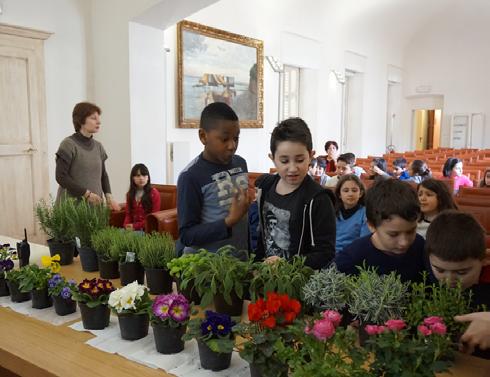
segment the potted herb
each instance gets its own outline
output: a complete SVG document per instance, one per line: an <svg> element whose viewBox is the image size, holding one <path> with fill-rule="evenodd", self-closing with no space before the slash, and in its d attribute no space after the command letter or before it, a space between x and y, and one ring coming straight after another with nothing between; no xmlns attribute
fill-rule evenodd
<svg viewBox="0 0 490 377"><path fill-rule="evenodd" d="M282 259L278 260L274 263L258 263L254 264L253 273L253 277L250 284L250 294L253 302L259 297L263 297L268 292L286 293L289 297L300 300L302 296L302 290L309 278L313 273L312 269L304 265L305 258L296 256L290 261Z"/></svg>
<svg viewBox="0 0 490 377"><path fill-rule="evenodd" d="M198 253L185 254L180 257L172 259L167 265L170 274L175 279L177 286L177 290L180 292L192 302L199 305L201 301L201 298L194 286L193 274L193 270L199 268L200 264L205 263L204 260L207 251L202 251ZM184 280L187 283L183 284Z"/></svg>
<svg viewBox="0 0 490 377"><path fill-rule="evenodd" d="M288 377L288 369L287 364L278 359L275 348L275 344L280 340L286 343L293 343L294 341L289 328L300 313L301 309L301 305L299 301L291 298L286 294L279 294L272 292L267 292L265 299L260 298L254 303L249 304L248 311L249 323L241 323L236 326L235 331L246 340L240 344L240 356L250 364L251 377Z"/></svg>
<svg viewBox="0 0 490 377"><path fill-rule="evenodd" d="M3 244L0 248L0 297L9 296L9 291L6 278L5 277L6 273L14 268L14 263L11 258L12 258L11 252L15 249L10 248L10 244Z"/></svg>
<svg viewBox="0 0 490 377"><path fill-rule="evenodd" d="M135 340L143 338L148 334L149 324L149 313L151 305L151 300L146 287L138 284L136 281L121 288L115 290L110 294L108 303L110 308L117 313L121 335L122 339L129 340Z"/></svg>
<svg viewBox="0 0 490 377"><path fill-rule="evenodd" d="M55 274L48 280L48 293L53 298L55 311L59 316L64 316L76 312L76 302L72 298L72 293L77 287L75 280L67 280L59 274Z"/></svg>
<svg viewBox="0 0 490 377"><path fill-rule="evenodd" d="M41 228L50 238L47 241L51 257L57 254L61 255L60 264L65 265L71 264L73 260L75 248L75 244L74 240L75 236L71 220L71 216L75 202L74 198L67 197L55 203L51 197L49 204L43 199L36 204L35 212Z"/></svg>
<svg viewBox="0 0 490 377"><path fill-rule="evenodd" d="M95 232L108 226L109 223L110 209L104 205L91 205L85 200L79 200L73 205L71 212L71 218L72 224L76 238L77 247L80 257L80 261L82 265L82 270L86 272L91 272L98 271L98 261L96 253L92 246L91 237Z"/></svg>
<svg viewBox="0 0 490 377"><path fill-rule="evenodd" d="M91 244L97 255L100 274L100 277L104 279L114 279L119 278L119 267L118 269L119 254L117 250L113 247L114 241L120 234L121 230L113 227L108 227L101 229L92 234L91 239Z"/></svg>
<svg viewBox="0 0 490 377"><path fill-rule="evenodd" d="M98 279L94 278L90 280L85 279L79 284L77 288L72 291L72 296L75 301L77 301L80 308L83 325L84 329L91 329L98 330L103 329L109 325L110 315L110 309L108 306L109 295L114 289L111 281L103 279Z"/></svg>
<svg viewBox="0 0 490 377"><path fill-rule="evenodd" d="M22 302L27 301L31 299L31 291L22 291L19 286L23 278L23 268L19 269L11 269L5 273L9 291L12 302Z"/></svg>
<svg viewBox="0 0 490 377"><path fill-rule="evenodd" d="M204 318L197 318L190 320L188 326L189 330L183 337L184 342L195 338L197 340L201 366L202 368L214 371L218 371L226 369L230 366L231 358L235 340L233 329L235 322L231 320L230 316L226 314L222 314L207 310Z"/></svg>
<svg viewBox="0 0 490 377"><path fill-rule="evenodd" d="M195 288L201 297L201 306L205 307L214 301L214 305L217 312L224 313L234 316L240 316L242 312L244 287L248 287L250 280L253 261L250 259L245 261L241 260L234 256L234 249L230 247L223 247L215 253L202 254L202 260L183 281L182 285L188 284L190 280L193 280Z"/></svg>
<svg viewBox="0 0 490 377"><path fill-rule="evenodd" d="M173 280L168 271L167 264L169 261L176 257L175 248L175 244L172 236L166 233L155 233L143 235L139 241L139 259L145 270L147 285L151 294L171 293Z"/></svg>
<svg viewBox="0 0 490 377"><path fill-rule="evenodd" d="M164 354L172 354L180 352L184 349L184 342L182 338L186 331L191 312L189 303L186 297L180 294L168 294L155 297L152 307L151 320L153 331L157 352Z"/></svg>
<svg viewBox="0 0 490 377"><path fill-rule="evenodd" d="M139 284L144 284L144 269L139 260L139 252L140 244L139 242L143 236L136 232L128 230L124 230L119 232L116 238L114 238L112 247L119 257L119 268L121 285L123 286L137 280Z"/></svg>
<svg viewBox="0 0 490 377"><path fill-rule="evenodd" d="M32 307L38 309L43 309L52 306L52 302L51 298L48 294L48 280L52 277L52 272L50 268L41 268L36 265L27 265L22 270L22 277L19 284L20 290L24 292L31 292L32 302Z"/></svg>

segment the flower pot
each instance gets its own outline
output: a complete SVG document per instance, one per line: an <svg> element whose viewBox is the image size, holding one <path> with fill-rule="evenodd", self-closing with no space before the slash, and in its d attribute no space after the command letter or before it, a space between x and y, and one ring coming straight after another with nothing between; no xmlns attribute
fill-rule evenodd
<svg viewBox="0 0 490 377"><path fill-rule="evenodd" d="M143 338L148 335L149 323L149 315L146 313L140 314L136 314L130 313L128 314L118 314L119 324L122 339L129 340L135 340Z"/></svg>
<svg viewBox="0 0 490 377"><path fill-rule="evenodd" d="M261 367L255 364L251 363L250 365L249 363L250 369L250 373L251 377L262 377ZM288 375L288 369L287 365L284 365L283 367L278 370L277 371L277 377L287 377Z"/></svg>
<svg viewBox="0 0 490 377"><path fill-rule="evenodd" d="M93 308L88 307L86 304L79 302L79 305L84 329L89 329L98 330L103 329L109 325L110 315L110 308L106 305L99 305Z"/></svg>
<svg viewBox="0 0 490 377"><path fill-rule="evenodd" d="M104 261L100 259L98 261L100 276L103 279L114 279L119 278L119 269L118 262L116 261Z"/></svg>
<svg viewBox="0 0 490 377"><path fill-rule="evenodd" d="M170 275L168 270L159 268L145 268L146 278L147 282L147 286L149 289L149 293L154 295L161 294L165 294L172 293L172 286L173 280Z"/></svg>
<svg viewBox="0 0 490 377"><path fill-rule="evenodd" d="M199 305L201 301L201 297L198 293L194 288L194 282L193 280L188 283L186 287L187 288L181 288L181 280L177 278L176 282L177 286L177 291L185 296L189 301L189 302L193 302L195 305Z"/></svg>
<svg viewBox="0 0 490 377"><path fill-rule="evenodd" d="M222 294L216 295L214 297L214 305L215 309L218 313L227 314L231 316L241 316L242 314L243 300L238 297L234 291L231 294L232 301L231 305L226 302Z"/></svg>
<svg viewBox="0 0 490 377"><path fill-rule="evenodd" d="M98 271L99 268L98 263L98 259L96 253L92 248L88 247L79 247L78 250L80 257L80 261L82 266L82 270L86 272L93 272Z"/></svg>
<svg viewBox="0 0 490 377"><path fill-rule="evenodd" d="M10 294L7 283L7 279L6 281L4 277L0 278L0 297L9 296Z"/></svg>
<svg viewBox="0 0 490 377"><path fill-rule="evenodd" d="M173 354L181 352L184 349L185 343L181 338L186 333L187 326L182 326L175 328L171 327L161 324L152 324L153 331L156 347L157 352L164 354Z"/></svg>
<svg viewBox="0 0 490 377"><path fill-rule="evenodd" d="M48 239L47 242L50 252L51 257L59 253L61 259L60 260L60 265L68 265L73 263L73 261L75 250L75 245L74 241L63 242L59 242L54 239Z"/></svg>
<svg viewBox="0 0 490 377"><path fill-rule="evenodd" d="M22 302L27 301L31 299L31 293L29 292L21 292L19 289L18 283L17 283L9 281L7 282L10 293L12 303L13 302Z"/></svg>
<svg viewBox="0 0 490 377"><path fill-rule="evenodd" d="M218 353L211 350L205 343L198 339L198 346L201 365L202 368L214 371L218 371L223 370L229 368L231 361L232 353Z"/></svg>
<svg viewBox="0 0 490 377"><path fill-rule="evenodd" d="M144 285L144 269L140 263L141 262L126 262L119 264L120 277L121 285L124 286L129 284L137 280L140 285Z"/></svg>
<svg viewBox="0 0 490 377"><path fill-rule="evenodd" d="M50 307L53 305L51 298L48 294L48 290L47 288L43 288L41 289L36 289L31 291L32 303L32 308L38 309L42 309Z"/></svg>
<svg viewBox="0 0 490 377"><path fill-rule="evenodd" d="M63 297L59 296L53 296L54 306L56 314L60 316L63 316L76 312L76 302L70 298L71 299L64 299Z"/></svg>

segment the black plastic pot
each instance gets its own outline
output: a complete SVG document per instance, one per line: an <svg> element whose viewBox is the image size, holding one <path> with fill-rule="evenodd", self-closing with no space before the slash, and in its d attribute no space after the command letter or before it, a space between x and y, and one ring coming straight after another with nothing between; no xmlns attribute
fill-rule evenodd
<svg viewBox="0 0 490 377"><path fill-rule="evenodd" d="M100 276L103 279L114 279L119 278L119 266L117 261L104 261L100 259L98 260Z"/></svg>
<svg viewBox="0 0 490 377"><path fill-rule="evenodd" d="M198 340L198 345L201 367L204 369L215 371L220 371L229 368L231 361L232 353L217 353L213 351L202 341Z"/></svg>
<svg viewBox="0 0 490 377"><path fill-rule="evenodd" d="M127 262L123 263L120 263L119 266L120 277L121 285L124 286L129 284L137 280L140 285L144 285L144 269L139 262Z"/></svg>
<svg viewBox="0 0 490 377"><path fill-rule="evenodd" d="M7 282L10 293L12 303L13 302L22 302L27 301L31 299L31 293L29 292L21 292L17 283L9 281Z"/></svg>
<svg viewBox="0 0 490 377"><path fill-rule="evenodd" d="M79 253L80 257L80 261L82 266L82 270L86 272L93 272L98 271L99 268L98 263L98 259L96 253L92 248L86 247L81 247L77 249Z"/></svg>
<svg viewBox="0 0 490 377"><path fill-rule="evenodd" d="M147 286L149 289L149 293L155 295L172 293L172 286L173 280L170 275L168 270L159 268L145 268L145 272L146 276Z"/></svg>
<svg viewBox="0 0 490 377"><path fill-rule="evenodd" d="M190 302L192 302L196 305L200 305L201 299L201 297L197 292L194 287L194 285L193 280L188 283L185 289L181 287L181 281L180 279L176 279L177 291L186 297L189 301Z"/></svg>
<svg viewBox="0 0 490 377"><path fill-rule="evenodd" d="M60 260L60 265L68 265L73 263L73 261L75 250L75 245L74 241L63 242L59 242L53 239L49 239L47 242L50 252L51 257L59 253L61 259Z"/></svg>
<svg viewBox="0 0 490 377"><path fill-rule="evenodd" d="M122 339L129 340L137 340L143 338L148 335L149 325L149 314L146 313L142 314L131 314L118 314L119 324Z"/></svg>
<svg viewBox="0 0 490 377"><path fill-rule="evenodd" d="M103 329L109 325L110 315L110 308L106 305L99 305L93 308L88 307L86 304L79 302L79 306L81 314L84 329L89 329L98 330Z"/></svg>
<svg viewBox="0 0 490 377"><path fill-rule="evenodd" d="M53 296L52 299L53 297L54 306L56 314L60 316L64 316L75 312L76 310L76 302L71 299L64 299L63 297L59 296Z"/></svg>
<svg viewBox="0 0 490 377"><path fill-rule="evenodd" d="M4 277L0 278L0 297L9 296L10 294L7 283L7 282Z"/></svg>
<svg viewBox="0 0 490 377"><path fill-rule="evenodd" d="M32 303L32 308L39 309L44 309L52 306L53 304L51 298L48 294L48 289L46 288L42 288L44 289L33 290L31 291Z"/></svg>
<svg viewBox="0 0 490 377"><path fill-rule="evenodd" d="M173 354L181 352L184 349L185 343L181 338L186 333L187 326L183 326L174 328L160 324L152 324L153 331L156 347L157 352L164 354Z"/></svg>
<svg viewBox="0 0 490 377"><path fill-rule="evenodd" d="M256 365L252 363L253 364L249 364L251 377L262 377L262 373L259 366ZM288 368L285 364L285 366L279 370L275 371L277 372L277 377L287 377L288 375Z"/></svg>
<svg viewBox="0 0 490 377"><path fill-rule="evenodd" d="M216 295L214 297L214 303L215 309L218 313L227 314L231 316L241 316L243 307L243 299L241 299L232 291L231 296L232 301L231 305L226 302L222 294Z"/></svg>

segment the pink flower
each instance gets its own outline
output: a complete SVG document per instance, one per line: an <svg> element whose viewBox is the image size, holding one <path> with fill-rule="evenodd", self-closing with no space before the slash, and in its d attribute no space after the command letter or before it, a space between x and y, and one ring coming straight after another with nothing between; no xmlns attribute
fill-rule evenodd
<svg viewBox="0 0 490 377"><path fill-rule="evenodd" d="M366 325L365 328L366 333L369 335L375 335L383 333L386 329L386 326L380 325Z"/></svg>
<svg viewBox="0 0 490 377"><path fill-rule="evenodd" d="M314 336L319 340L323 341L324 340L328 339L333 336L335 332L335 328L333 323L329 320L327 319L323 319L321 320L315 320L314 323L312 331Z"/></svg>
<svg viewBox="0 0 490 377"><path fill-rule="evenodd" d="M323 318L328 320L332 322L336 328L339 325L342 318L342 314L341 316L337 311L329 310L327 310L323 312Z"/></svg>
<svg viewBox="0 0 490 377"><path fill-rule="evenodd" d="M447 331L446 325L444 323L438 322L436 323L434 323L430 328L434 334L445 335Z"/></svg>
<svg viewBox="0 0 490 377"><path fill-rule="evenodd" d="M306 327L305 325L304 331L306 334L310 334L312 330L308 325Z"/></svg>
<svg viewBox="0 0 490 377"><path fill-rule="evenodd" d="M432 334L432 330L427 327L428 326L423 325L419 325L418 327L418 331L424 336L428 336Z"/></svg>
<svg viewBox="0 0 490 377"><path fill-rule="evenodd" d="M385 324L389 330L394 331L399 331L406 327L406 322L405 324L404 320L396 319L391 319L385 322Z"/></svg>
<svg viewBox="0 0 490 377"><path fill-rule="evenodd" d="M443 323L443 318L442 318L438 316L431 316L426 318L425 318L423 323L425 324L423 325L432 325L436 323Z"/></svg>

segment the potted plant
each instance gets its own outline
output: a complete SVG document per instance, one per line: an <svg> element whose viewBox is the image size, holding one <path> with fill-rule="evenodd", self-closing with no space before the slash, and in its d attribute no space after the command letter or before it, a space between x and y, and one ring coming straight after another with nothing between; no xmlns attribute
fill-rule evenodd
<svg viewBox="0 0 490 377"><path fill-rule="evenodd" d="M245 342L240 344L240 356L250 364L251 377L288 377L288 369L287 364L278 359L275 348L275 344L280 340L286 343L293 343L294 340L289 329L301 311L301 305L299 301L291 298L286 294L279 294L272 292L267 292L265 299L260 298L254 303L249 304L248 309L248 313L249 323L240 323L235 328L236 333L245 339Z"/></svg>
<svg viewBox="0 0 490 377"><path fill-rule="evenodd" d="M205 307L214 301L214 305L217 312L224 313L234 316L240 316L242 312L244 288L248 286L250 281L253 260L249 259L244 261L239 259L233 255L234 249L227 246L220 249L215 253L202 254L202 259L199 265L192 269L191 273L184 280L182 285L188 284L190 280L193 280L195 288L201 297L201 306Z"/></svg>
<svg viewBox="0 0 490 377"><path fill-rule="evenodd" d="M139 241L139 259L145 270L147 285L151 294L171 293L173 280L168 271L167 264L169 261L176 257L175 248L175 244L172 236L166 233L158 233L154 232L151 234L145 234Z"/></svg>
<svg viewBox="0 0 490 377"><path fill-rule="evenodd" d="M290 261L283 259L278 260L274 263L255 263L253 269L253 277L250 284L250 295L253 302L259 297L263 297L268 292L286 293L289 297L299 300L302 298L302 290L309 278L315 272L309 267L304 265L305 258L296 256Z"/></svg>
<svg viewBox="0 0 490 377"><path fill-rule="evenodd" d="M149 312L151 305L151 300L149 296L147 288L136 281L121 288L117 289L110 293L108 304L111 309L117 313L121 335L122 339L129 340L135 340L143 338L148 334L149 324Z"/></svg>
<svg viewBox="0 0 490 377"><path fill-rule="evenodd" d="M383 325L366 325L366 331L369 336L365 343L366 349L372 356L369 368L371 373L376 376L394 377L403 376L434 377L436 373L447 372L452 363L454 353L453 344L447 332L446 325L441 317L432 316L424 318L415 331L410 330L403 319L394 319L386 321Z"/></svg>
<svg viewBox="0 0 490 377"><path fill-rule="evenodd" d="M73 262L75 247L74 239L75 235L71 220L71 213L76 199L67 197L55 203L51 197L49 204L42 198L36 205L35 212L41 228L50 238L47 241L51 256L58 254L61 256L60 265L67 265Z"/></svg>
<svg viewBox="0 0 490 377"><path fill-rule="evenodd" d="M110 211L108 207L104 205L91 205L85 200L78 200L73 206L70 212L71 220L75 235L76 244L80 257L80 261L82 265L82 270L86 272L91 272L98 271L98 261L96 253L92 246L91 239L92 234L108 226L109 222Z"/></svg>
<svg viewBox="0 0 490 377"><path fill-rule="evenodd" d="M189 303L186 297L180 294L161 295L156 297L152 305L151 320L153 331L157 352L164 354L172 354L180 352L184 349L185 342L182 340L182 336L186 333L187 327L191 312Z"/></svg>
<svg viewBox="0 0 490 377"><path fill-rule="evenodd" d="M55 311L59 316L64 316L76 312L76 302L72 298L72 293L77 287L77 283L73 280L67 280L59 274L55 274L48 280L48 293L53 298Z"/></svg>
<svg viewBox="0 0 490 377"><path fill-rule="evenodd" d="M189 321L188 326L189 330L183 337L184 342L195 338L197 340L201 366L202 368L214 371L218 371L226 369L230 366L231 358L235 340L233 329L235 322L231 320L230 316L226 314L222 314L207 310L204 318L195 318Z"/></svg>
<svg viewBox="0 0 490 377"><path fill-rule="evenodd" d="M9 291L6 278L5 279L6 273L14 268L14 263L11 258L12 258L11 252L15 249L10 248L10 244L3 244L0 248L0 297L9 296Z"/></svg>
<svg viewBox="0 0 490 377"><path fill-rule="evenodd" d="M107 227L96 231L96 232L91 235L91 244L97 255L100 274L100 277L104 279L114 279L119 278L119 266L118 268L119 255L118 250L113 247L114 241L120 234L121 230L113 227Z"/></svg>
<svg viewBox="0 0 490 377"><path fill-rule="evenodd" d="M123 286L137 280L139 284L144 284L144 269L139 260L139 251L140 245L139 241L141 240L142 236L136 232L128 230L124 230L119 232L116 238L114 238L112 247L115 253L119 254L119 268L121 285Z"/></svg>
<svg viewBox="0 0 490 377"><path fill-rule="evenodd" d="M177 258L172 259L167 265L170 274L175 279L177 286L177 290L195 304L199 305L201 301L201 298L194 286L193 274L192 273L193 269L199 268L200 264L205 263L204 260L207 251L202 251L198 253L185 254ZM184 280L186 284L183 284Z"/></svg>
<svg viewBox="0 0 490 377"><path fill-rule="evenodd" d="M110 315L110 309L108 306L109 295L114 289L111 281L103 279L98 279L94 278L90 280L84 279L72 292L72 296L75 301L77 301L80 308L83 325L84 329L91 329L98 330L103 329L109 325Z"/></svg>
<svg viewBox="0 0 490 377"><path fill-rule="evenodd" d="M48 293L48 281L52 275L52 270L49 268L41 268L36 265L29 265L22 268L22 277L19 284L20 290L24 292L31 292L32 302L32 307L38 309L43 309L52 306L52 300ZM53 258L60 259L59 254Z"/></svg>
<svg viewBox="0 0 490 377"><path fill-rule="evenodd" d="M22 302L27 301L31 299L31 291L22 291L19 287L20 283L23 278L23 268L20 269L12 269L6 272L5 276L10 294L11 300L13 302Z"/></svg>

